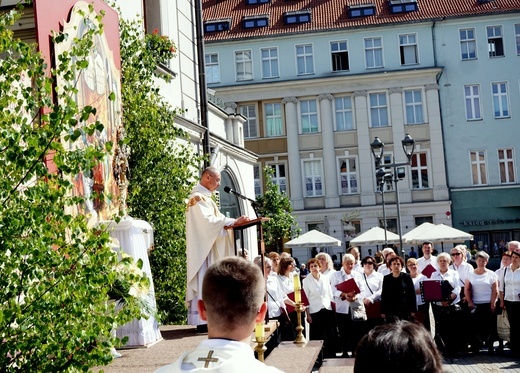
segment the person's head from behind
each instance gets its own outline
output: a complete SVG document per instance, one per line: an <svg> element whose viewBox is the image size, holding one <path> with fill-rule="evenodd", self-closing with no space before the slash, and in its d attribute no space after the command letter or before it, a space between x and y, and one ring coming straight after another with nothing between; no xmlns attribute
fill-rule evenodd
<svg viewBox="0 0 520 373"><path fill-rule="evenodd" d="M238 335L240 340L247 337L253 329L255 322L261 322L265 315L266 307L264 302L265 284L260 268L252 263L240 257L228 257L217 262L209 267L204 277L202 291L202 299L199 303L199 311L203 320L207 320L209 334L216 330L234 334L238 329L244 329L243 335Z"/></svg>
<svg viewBox="0 0 520 373"><path fill-rule="evenodd" d="M373 329L363 337L356 350L354 373L367 373L388 371L392 372L407 373L423 372L428 373L438 373L443 372L442 365L442 357L429 333L423 326L405 321L398 322L379 326Z"/></svg>
<svg viewBox="0 0 520 373"><path fill-rule="evenodd" d="M294 260L290 257L282 257L280 260L279 264L278 273L281 275L289 276L290 272L294 269Z"/></svg>

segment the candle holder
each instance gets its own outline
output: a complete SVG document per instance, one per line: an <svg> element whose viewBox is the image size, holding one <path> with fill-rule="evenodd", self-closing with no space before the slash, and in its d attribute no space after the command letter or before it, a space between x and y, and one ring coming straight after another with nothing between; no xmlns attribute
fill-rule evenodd
<svg viewBox="0 0 520 373"><path fill-rule="evenodd" d="M265 337L260 337L256 336L256 342L257 344L255 348L255 352L257 352L257 359L262 362L264 362L264 354L267 349L265 346L266 341L267 341Z"/></svg>
<svg viewBox="0 0 520 373"><path fill-rule="evenodd" d="M299 344L306 344L306 340L303 334L303 330L304 328L302 325L301 318L301 314L303 311L303 303L299 302L296 305L295 309L297 313L297 322L298 324L296 328L297 335L295 341L294 339L294 343Z"/></svg>

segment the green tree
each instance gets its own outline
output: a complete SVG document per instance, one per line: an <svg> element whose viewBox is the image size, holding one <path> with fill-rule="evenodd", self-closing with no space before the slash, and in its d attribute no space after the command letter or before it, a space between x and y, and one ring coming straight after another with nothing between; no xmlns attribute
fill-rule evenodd
<svg viewBox="0 0 520 373"><path fill-rule="evenodd" d="M76 74L81 74L88 65L87 57L92 47L93 36L102 30L101 15L96 17L91 13L83 15L92 21L88 32L80 39L75 39L70 49L57 57L60 62L48 77L44 61L33 45L29 45L15 38L11 28L20 17L20 11L14 10L0 14L0 162L0 315L0 372L51 372L86 371L93 366L106 365L111 359L110 348L118 341L109 334L113 328L141 315L138 299L127 299L126 306L116 313L114 304L108 301L108 293L118 281L128 284L141 280L140 276L117 272L118 256L109 246L109 234L101 227L89 228L86 216L68 214L68 207L85 202L82 197L72 196L72 179L81 172L88 172L104 158L112 144L102 147L93 145L71 150L63 144L72 143L83 136L95 134L103 129L103 124L98 122L87 123L87 119L96 111L91 107L79 108L73 98L77 90L75 83ZM51 159L58 171L52 173L44 161ZM63 42L68 36L58 33L54 39L55 44Z"/></svg>
<svg viewBox="0 0 520 373"><path fill-rule="evenodd" d="M128 197L128 204L131 215L149 222L154 226L155 247L150 256L159 314L163 323L184 323L186 319L185 294L186 280L185 203L193 184L193 170L197 169L198 159L194 154L185 133L174 122L179 111L169 105L153 82L158 78L167 79L165 75L157 76L156 72L158 66L174 57L175 47L169 39L156 33L143 35L138 21L130 21L120 20L121 39L123 119L126 132L126 141L131 150L129 165L131 174Z"/></svg>
<svg viewBox="0 0 520 373"><path fill-rule="evenodd" d="M299 235L300 230L292 214L292 209L289 198L285 192L280 192L277 184L272 181L274 171L271 166L266 166L263 170L264 178L266 181L266 189L265 194L257 198L257 203L261 206L259 210L262 216L272 218L263 224L264 230L264 239L266 244L274 247L278 253L283 249L283 240L292 238Z"/></svg>

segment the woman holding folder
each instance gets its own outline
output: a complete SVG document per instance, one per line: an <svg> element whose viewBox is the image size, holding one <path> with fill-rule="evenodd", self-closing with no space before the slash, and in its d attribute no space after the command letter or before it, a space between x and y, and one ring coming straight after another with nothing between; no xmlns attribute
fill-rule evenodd
<svg viewBox="0 0 520 373"><path fill-rule="evenodd" d="M401 257L395 255L386 261L392 272L383 278L383 284L381 296L381 306L382 318L389 322L394 322L398 320L409 320L414 319L417 310L415 288L412 280L409 274L402 272L404 261Z"/></svg>

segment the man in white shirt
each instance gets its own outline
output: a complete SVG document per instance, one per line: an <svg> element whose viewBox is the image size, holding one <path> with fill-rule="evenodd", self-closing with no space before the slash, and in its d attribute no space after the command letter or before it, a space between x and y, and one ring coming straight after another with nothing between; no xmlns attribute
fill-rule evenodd
<svg viewBox="0 0 520 373"><path fill-rule="evenodd" d="M429 241L427 241L422 244L422 248L423 256L418 259L418 269L421 274L423 270L430 264L437 270L439 269L437 262L437 257L432 255L433 247L433 243Z"/></svg>
<svg viewBox="0 0 520 373"><path fill-rule="evenodd" d="M263 373L277 373L282 372L255 359L253 350L250 345L251 335L256 323L263 323L268 306L264 303L265 283L260 268L244 259L239 257L228 257L215 263L208 268L204 277L202 289L202 299L197 302L201 319L207 321L208 329L208 339L201 342L194 351L184 353L176 362L156 370L156 373L197 372L240 373L245 371Z"/></svg>
<svg viewBox="0 0 520 373"><path fill-rule="evenodd" d="M356 261L354 265L354 270L360 273L363 273L363 268L361 264L361 261L359 249L356 247L350 247L347 251L347 253L352 254L354 257Z"/></svg>

